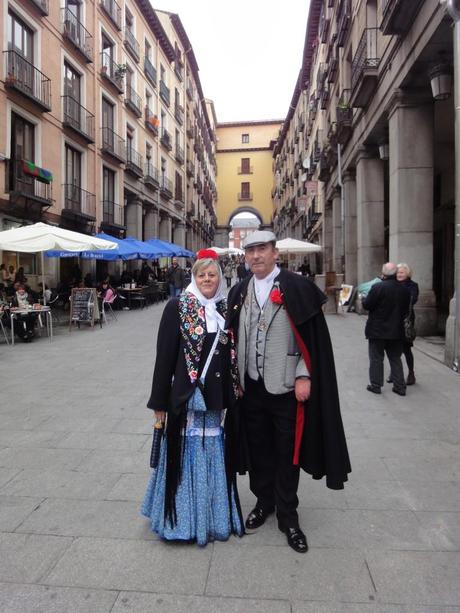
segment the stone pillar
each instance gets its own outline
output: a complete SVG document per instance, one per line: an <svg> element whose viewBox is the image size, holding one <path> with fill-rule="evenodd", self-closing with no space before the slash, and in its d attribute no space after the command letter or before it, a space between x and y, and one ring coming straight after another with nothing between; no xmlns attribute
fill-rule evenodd
<svg viewBox="0 0 460 613"><path fill-rule="evenodd" d="M168 242L172 242L172 220L170 216L166 214L160 214L159 231L159 237L160 239Z"/></svg>
<svg viewBox="0 0 460 613"><path fill-rule="evenodd" d="M356 167L356 193L357 215L357 283L367 281L380 275L385 256L384 247L384 170L383 161L370 157L368 152L364 149L359 152Z"/></svg>
<svg viewBox="0 0 460 613"><path fill-rule="evenodd" d="M425 102L397 94L389 111L389 134L390 156L389 162L390 200L390 247L389 252L391 261L408 263L414 271L414 280L419 284L420 292L418 303L415 308L417 319L417 333L422 336L436 333L436 301L433 289L433 141L433 100Z"/></svg>
<svg viewBox="0 0 460 613"><path fill-rule="evenodd" d="M330 202L326 202L325 205L323 221L323 273L333 270L332 249L333 234L332 217L332 207Z"/></svg>
<svg viewBox="0 0 460 613"><path fill-rule="evenodd" d="M228 247L228 240L229 226L217 226L216 229L214 239L214 246L221 247Z"/></svg>
<svg viewBox="0 0 460 613"><path fill-rule="evenodd" d="M339 188L334 191L332 202L332 268L337 274L341 274L343 271L343 243L342 222L341 199L341 192Z"/></svg>
<svg viewBox="0 0 460 613"><path fill-rule="evenodd" d="M142 201L137 199L129 201L126 207L126 218L125 218L127 230L127 236L133 237L142 240L142 228L143 214Z"/></svg>
<svg viewBox="0 0 460 613"><path fill-rule="evenodd" d="M178 245L185 247L185 223L181 221L176 223L174 227L173 238L173 242Z"/></svg>
<svg viewBox="0 0 460 613"><path fill-rule="evenodd" d="M159 227L158 210L152 207L146 210L144 222L144 234L145 240L153 239L158 237L159 233Z"/></svg>
<svg viewBox="0 0 460 613"><path fill-rule="evenodd" d="M343 177L344 203L344 235L345 243L344 247L345 255L345 283L357 286L357 233L356 178L354 172L346 172Z"/></svg>

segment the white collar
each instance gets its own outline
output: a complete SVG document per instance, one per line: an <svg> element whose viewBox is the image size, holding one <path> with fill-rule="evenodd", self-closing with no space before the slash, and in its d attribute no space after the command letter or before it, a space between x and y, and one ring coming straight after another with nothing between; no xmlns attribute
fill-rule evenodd
<svg viewBox="0 0 460 613"><path fill-rule="evenodd" d="M279 267L275 265L274 269L265 277L263 279L259 279L254 275L254 290L256 299L260 307L262 308L267 300L270 292L273 286L273 282L280 272Z"/></svg>
<svg viewBox="0 0 460 613"><path fill-rule="evenodd" d="M185 291L193 294L205 309L206 326L207 332L217 332L218 328L223 329L225 324L225 320L217 311L216 304L225 298L223 279L221 272L220 275L220 283L214 296L208 299L200 292L196 284L193 274L191 280Z"/></svg>

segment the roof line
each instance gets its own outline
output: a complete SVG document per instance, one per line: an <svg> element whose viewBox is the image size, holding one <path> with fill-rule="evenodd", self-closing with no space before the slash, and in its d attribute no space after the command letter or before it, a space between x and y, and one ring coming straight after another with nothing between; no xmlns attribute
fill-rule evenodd
<svg viewBox="0 0 460 613"><path fill-rule="evenodd" d="M159 41L162 48L169 62L175 61L175 50L170 41L154 9L149 0L135 0L138 6L145 17L154 34Z"/></svg>
<svg viewBox="0 0 460 613"><path fill-rule="evenodd" d="M236 127L240 126L261 125L265 125L282 124L284 121L284 119L270 119L268 120L246 120L240 121L222 122L218 122L216 127Z"/></svg>

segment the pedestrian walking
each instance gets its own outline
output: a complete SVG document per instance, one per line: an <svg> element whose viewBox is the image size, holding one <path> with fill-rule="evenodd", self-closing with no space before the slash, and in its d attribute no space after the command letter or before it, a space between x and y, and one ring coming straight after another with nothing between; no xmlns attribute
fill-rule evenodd
<svg viewBox="0 0 460 613"><path fill-rule="evenodd" d="M234 422L238 389L236 355L232 334L223 331L226 313L223 278L216 253L211 250L201 250L192 269L192 280L180 297L170 299L164 310L159 329L151 395L147 405L161 422L166 418L166 433L161 446L158 466L151 475L141 512L150 519L152 530L165 540L195 540L200 546L214 540L227 540L231 534L242 535L244 531L236 484L236 471L232 451L236 447Z"/></svg>
<svg viewBox="0 0 460 613"><path fill-rule="evenodd" d="M178 297L185 285L185 273L183 269L179 266L177 258L173 256L171 265L167 272L167 278L169 286L169 291L170 297Z"/></svg>
<svg viewBox="0 0 460 613"><path fill-rule="evenodd" d="M232 283L233 269L233 264L231 259L229 259L226 263L224 267L224 274L226 281L227 288L230 288Z"/></svg>
<svg viewBox="0 0 460 613"><path fill-rule="evenodd" d="M286 534L288 545L297 552L304 553L308 550L307 538L299 526L297 493L300 467L317 479L326 476L327 487L341 490L351 468L341 418L333 354L327 327L322 310L326 297L316 286L305 278L276 266L278 256L275 233L268 231L256 231L247 238L244 245L246 259L253 273L229 291L228 326L237 337L238 368L242 395L240 400L242 420L247 432L250 487L256 498L256 505L247 517L245 525L248 530L255 530L264 524L268 516L276 510L279 529Z"/></svg>
<svg viewBox="0 0 460 613"><path fill-rule="evenodd" d="M362 304L369 314L365 329L365 333L369 346L369 376L370 382L366 390L380 395L384 380L384 355L386 354L390 363L393 392L402 396L406 396L406 387L401 359L403 347L404 329L404 319L408 313L410 298L409 290L401 283L396 280L397 267L395 263L389 262L382 266L382 282L373 285Z"/></svg>
<svg viewBox="0 0 460 613"><path fill-rule="evenodd" d="M419 287L417 283L412 280L412 271L407 263L399 263L397 266L397 273L396 278L401 283L409 290L410 296L410 310L409 315L412 326L415 328L415 313L413 307L417 302L419 294ZM408 369L408 375L406 381L406 385L412 385L416 383L414 368L414 358L412 350L413 345L413 341L404 336L403 339L403 353L405 357Z"/></svg>
<svg viewBox="0 0 460 613"><path fill-rule="evenodd" d="M245 260L244 256L241 256L239 263L237 267L236 272L238 280L238 282L242 281L244 278L250 274L250 271L248 266Z"/></svg>

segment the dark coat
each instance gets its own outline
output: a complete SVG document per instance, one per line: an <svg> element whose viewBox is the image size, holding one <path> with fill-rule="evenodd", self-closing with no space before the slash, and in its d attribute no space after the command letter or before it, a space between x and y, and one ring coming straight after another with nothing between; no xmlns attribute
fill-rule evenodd
<svg viewBox="0 0 460 613"><path fill-rule="evenodd" d="M363 307L370 312L366 325L365 330L366 339L402 340L404 337L404 327L403 322L409 310L410 294L406 286L402 283L398 282L394 276L383 279L382 283L377 283L373 285L367 296L363 301Z"/></svg>
<svg viewBox="0 0 460 613"><path fill-rule="evenodd" d="M409 278L404 281L400 282L403 285L408 289L412 300L412 306L413 306L417 303L419 295L419 288L418 284L411 279Z"/></svg>
<svg viewBox="0 0 460 613"><path fill-rule="evenodd" d="M332 489L343 489L343 485L351 469L341 416L333 353L328 329L322 310L326 297L313 283L304 277L283 269L275 280L279 283L285 307L299 335L303 347L299 345L310 371L311 381L311 398L304 404L305 422L301 442L299 463L302 469L318 480L326 475L326 485ZM228 325L237 335L239 315L247 291L249 277L232 288L228 297ZM305 356L304 349L310 354Z"/></svg>

